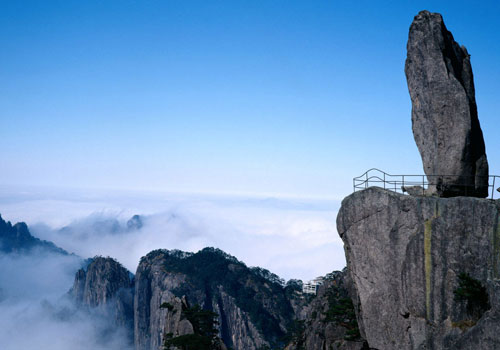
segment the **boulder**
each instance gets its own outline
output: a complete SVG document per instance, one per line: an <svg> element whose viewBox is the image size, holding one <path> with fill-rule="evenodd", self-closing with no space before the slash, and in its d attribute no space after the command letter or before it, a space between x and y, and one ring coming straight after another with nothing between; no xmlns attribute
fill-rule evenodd
<svg viewBox="0 0 500 350"><path fill-rule="evenodd" d="M488 197L488 165L483 137L478 117L470 56L465 47L458 44L446 27L440 14L422 11L414 19L409 31L405 72L412 104L412 127L415 140L422 158L424 171L428 178L431 191L443 197L464 196Z"/></svg>
<svg viewBox="0 0 500 350"><path fill-rule="evenodd" d="M410 194L408 195L418 196L422 196L426 195L426 190L421 186L402 186L401 188L403 192Z"/></svg>

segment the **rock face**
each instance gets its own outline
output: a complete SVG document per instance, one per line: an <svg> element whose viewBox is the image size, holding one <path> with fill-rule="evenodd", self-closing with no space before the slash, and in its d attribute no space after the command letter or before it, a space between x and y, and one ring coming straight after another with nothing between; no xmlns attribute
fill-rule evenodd
<svg viewBox="0 0 500 350"><path fill-rule="evenodd" d="M93 259L87 268L78 270L70 294L77 303L99 317L103 322L102 335L124 330L137 350L157 350L163 348L166 339L171 345L180 339L203 334L193 310L200 310L202 314L208 310L213 311L217 319L217 342L222 350L229 349L242 350L282 349L286 346L286 350L312 350L321 349L358 350L365 349L363 340L359 334L353 306L350 301L348 287L352 285L344 272L331 273L315 297L302 294L302 281L292 279L286 284L277 276L264 269L255 267L250 268L235 258L217 249L206 248L195 254L180 251L156 250L141 259L135 277L131 280L129 272L114 259L99 257Z"/></svg>
<svg viewBox="0 0 500 350"><path fill-rule="evenodd" d="M407 46L407 56L405 71L412 103L412 118L413 134L423 161L424 170L428 178L432 191L443 197L447 197L464 195L469 196L488 197L488 165L483 137L478 118L473 77L469 54L464 46L460 47L446 27L440 14L422 11L415 18L410 28ZM445 177L432 175L455 175Z"/></svg>
<svg viewBox="0 0 500 350"><path fill-rule="evenodd" d="M180 324L180 319L182 307L182 299L175 296L171 291L184 282L184 276L180 275L167 274L162 265L162 255L152 256L151 254L142 259L136 273L135 293L134 302L134 341L136 350L144 350L157 349L161 348L165 334L171 333L176 336L190 333L189 326ZM171 308L161 308L162 303L168 303L174 306Z"/></svg>
<svg viewBox="0 0 500 350"><path fill-rule="evenodd" d="M156 350L162 345L166 334L180 335L189 327L180 323L181 319L176 308L184 298L192 305L199 305L204 309L212 310L218 315L219 335L226 346L236 350L253 350L277 344L285 334L288 326L294 317L293 309L286 297L283 286L261 275L262 270L252 270L234 258L217 249L207 248L195 254L177 251L157 250L142 258L136 273L134 309L135 350ZM163 303L172 304L172 308L160 308Z"/></svg>
<svg viewBox="0 0 500 350"><path fill-rule="evenodd" d="M350 350L359 350L366 349L364 339L361 338L358 327L348 289L348 277L345 272L337 271L319 287L317 294L305 309L305 313L301 319L297 321L295 333L292 336L292 342L284 349L289 350L308 350L327 349Z"/></svg>
<svg viewBox="0 0 500 350"><path fill-rule="evenodd" d="M132 283L129 272L119 263L112 258L96 257L91 262L86 269L80 269L76 274L74 283L72 288L69 293L79 305L92 309L98 309L101 314L109 318L117 326L124 327L131 338L133 329L133 292Z"/></svg>
<svg viewBox="0 0 500 350"><path fill-rule="evenodd" d="M419 349L500 349L500 232L499 203L490 200L465 197L446 198L406 196L374 187L354 193L343 200L337 219L337 229L344 243L348 269L357 295L355 302L360 331L372 348L383 350ZM455 298L455 292L459 290L460 278L464 273L472 278L472 297L464 301ZM487 297L480 312L472 312L474 304L482 300L482 292Z"/></svg>

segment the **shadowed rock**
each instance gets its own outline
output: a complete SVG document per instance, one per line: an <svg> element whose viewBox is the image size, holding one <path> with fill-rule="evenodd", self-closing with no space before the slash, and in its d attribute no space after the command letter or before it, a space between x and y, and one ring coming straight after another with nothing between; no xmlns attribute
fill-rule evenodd
<svg viewBox="0 0 500 350"><path fill-rule="evenodd" d="M111 258L95 257L86 269L80 269L76 274L73 286L69 293L79 305L92 309L108 319L116 326L122 327L128 332L129 340L133 339L133 294L132 283L129 272L119 263L115 260Z"/></svg>
<svg viewBox="0 0 500 350"><path fill-rule="evenodd" d="M182 335L185 330L180 323L183 319L177 309L181 307L180 298L184 297L192 305L198 305L204 309L212 311L218 315L220 337L226 346L236 350L256 350L269 348L283 339L287 328L294 316L294 311L278 278L262 269L251 269L233 257L213 248L206 248L194 254L178 251L156 250L141 258L135 278L134 322L136 350L156 350L162 347L166 336L170 333L175 337ZM169 307L162 308L163 303Z"/></svg>
<svg viewBox="0 0 500 350"><path fill-rule="evenodd" d="M58 247L51 242L39 239L31 235L27 225L23 222L17 223L13 225L9 222L4 221L0 214L0 253L28 254L36 251L38 254L51 254L70 255L66 251Z"/></svg>
<svg viewBox="0 0 500 350"><path fill-rule="evenodd" d="M426 190L421 186L402 186L401 188L403 192L410 194L408 195L418 196L422 196L426 195Z"/></svg>
<svg viewBox="0 0 500 350"><path fill-rule="evenodd" d="M354 306L350 301L350 295L354 293L351 281L346 271L343 271L334 271L325 279L323 284L318 287L317 294L310 302L305 302L305 307L301 310L304 314L298 324L301 322L304 327L302 333L295 332L291 343L283 350L313 350L324 349L347 350L369 350L364 340L359 334L356 319L354 313Z"/></svg>
<svg viewBox="0 0 500 350"><path fill-rule="evenodd" d="M440 14L422 11L415 18L410 28L407 46L407 56L405 71L412 104L412 124L414 137L421 155L425 172L430 184L430 190L443 197L466 196L486 197L488 193L488 165L483 137L478 118L470 56L465 47L458 44L446 27ZM432 175L453 175L451 176L430 176Z"/></svg>

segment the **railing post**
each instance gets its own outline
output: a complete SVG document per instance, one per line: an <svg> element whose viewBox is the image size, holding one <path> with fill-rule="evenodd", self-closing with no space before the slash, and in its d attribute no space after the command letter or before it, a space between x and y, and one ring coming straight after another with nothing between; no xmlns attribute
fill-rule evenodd
<svg viewBox="0 0 500 350"><path fill-rule="evenodd" d="M426 176L422 175L422 195L425 195L425 177Z"/></svg>
<svg viewBox="0 0 500 350"><path fill-rule="evenodd" d="M386 174L384 171L383 181L384 185L384 189L386 189Z"/></svg>
<svg viewBox="0 0 500 350"><path fill-rule="evenodd" d="M404 188L405 186L405 178L403 174L402 176L402 188ZM403 189L402 189L402 193L404 193Z"/></svg>
<svg viewBox="0 0 500 350"><path fill-rule="evenodd" d="M492 192L491 198L492 200L494 199L495 183L496 176L493 176Z"/></svg>

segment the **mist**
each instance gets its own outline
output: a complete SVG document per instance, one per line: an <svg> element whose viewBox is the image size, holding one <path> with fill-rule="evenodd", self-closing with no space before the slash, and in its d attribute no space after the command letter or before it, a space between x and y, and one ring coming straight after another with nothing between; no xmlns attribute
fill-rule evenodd
<svg viewBox="0 0 500 350"><path fill-rule="evenodd" d="M27 222L33 235L52 242L64 249L85 258L100 255L114 257L134 274L141 257L155 249L177 249L194 252L208 246L220 248L250 266L259 266L267 269L286 279L295 278L308 280L335 270L341 270L345 265L343 245L336 231L336 216L341 201L317 199L183 194L124 192L69 192L45 191L17 192L10 189L9 193L1 192L2 214L6 220ZM126 223L135 214L140 214L143 225L140 229L128 230Z"/></svg>
<svg viewBox="0 0 500 350"><path fill-rule="evenodd" d="M72 285L75 273L82 265L82 259L76 256L68 256L38 251L35 250L28 254L0 254L0 341L3 350L36 349L67 350L86 350L90 349L125 350L131 349L126 342L126 337L123 330L111 327L107 319L96 311L82 309L77 307L67 295ZM103 335L102 329L112 330Z"/></svg>
<svg viewBox="0 0 500 350"><path fill-rule="evenodd" d="M131 349L124 330L115 328L98 310L86 310L75 306L67 294L72 286L75 274L87 258L98 255L114 257L134 274L141 257L155 249L177 249L194 252L208 246L220 248L250 266L263 267L286 279L297 278L308 280L345 266L343 247L334 227L339 201L295 198L264 198L244 196L231 196L72 191L60 191L37 189L31 191L0 188L0 212L3 218L12 222L25 221L33 236L50 241L74 255L67 255L35 251L25 254L0 254L0 341L3 350L17 350L21 348L35 348L57 350L81 350L86 349L126 350ZM135 214L140 214L140 225L127 226L127 221Z"/></svg>

